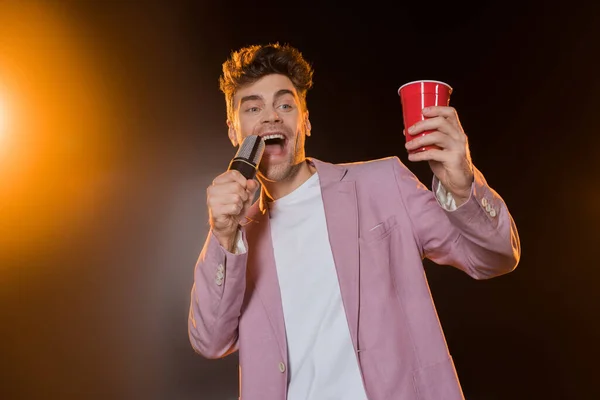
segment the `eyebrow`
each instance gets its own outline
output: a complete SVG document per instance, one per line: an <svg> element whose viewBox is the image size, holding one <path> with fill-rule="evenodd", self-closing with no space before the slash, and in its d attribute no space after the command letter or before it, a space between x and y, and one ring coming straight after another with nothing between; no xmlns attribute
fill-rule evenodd
<svg viewBox="0 0 600 400"><path fill-rule="evenodd" d="M244 96L240 101L240 105L247 101L260 100L264 100L263 96L257 95L247 95L249 96ZM275 93L275 100L284 95L289 94L295 97L295 96L294 92L288 89L281 89Z"/></svg>

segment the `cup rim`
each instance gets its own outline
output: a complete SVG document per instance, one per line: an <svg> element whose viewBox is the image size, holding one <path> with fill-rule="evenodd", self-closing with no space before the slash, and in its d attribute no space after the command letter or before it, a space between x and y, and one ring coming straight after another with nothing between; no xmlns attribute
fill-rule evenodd
<svg viewBox="0 0 600 400"><path fill-rule="evenodd" d="M400 93L400 91L403 87L416 83L424 82L433 83L438 83L443 85L447 87L452 91L454 89L447 83L442 81L436 80L415 80L406 83L400 86L398 90L398 93Z"/></svg>

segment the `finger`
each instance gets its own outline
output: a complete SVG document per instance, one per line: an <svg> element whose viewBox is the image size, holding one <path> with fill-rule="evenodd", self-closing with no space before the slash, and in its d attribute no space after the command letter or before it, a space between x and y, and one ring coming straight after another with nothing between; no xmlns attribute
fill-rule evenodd
<svg viewBox="0 0 600 400"><path fill-rule="evenodd" d="M237 182L233 182L223 183L211 186L207 190L207 197L212 199L218 203L226 203L230 195L234 194L238 196L244 200L244 201L248 198L248 194L244 188Z"/></svg>
<svg viewBox="0 0 600 400"><path fill-rule="evenodd" d="M212 213L216 215L223 214L230 214L229 209L231 205L235 205L237 207L242 207L244 203L239 195L228 195L230 196L211 197L207 200L207 204Z"/></svg>
<svg viewBox="0 0 600 400"><path fill-rule="evenodd" d="M456 138L460 135L456 128L445 118L438 116L420 121L409 127L408 131L410 135L414 136L426 131L436 130L447 134Z"/></svg>
<svg viewBox="0 0 600 400"><path fill-rule="evenodd" d="M431 117L441 116L442 117L451 119L457 117L456 111L454 107L446 106L431 106L423 108L422 112L424 116Z"/></svg>
<svg viewBox="0 0 600 400"><path fill-rule="evenodd" d="M244 205L252 205L255 199L255 195L257 191L256 188L252 190L246 188L246 192L248 196L244 203L246 204Z"/></svg>
<svg viewBox="0 0 600 400"><path fill-rule="evenodd" d="M226 204L220 204L216 205L212 208L212 212L216 217L223 216L235 216L239 214L243 208L243 204L235 202L233 203L231 202Z"/></svg>
<svg viewBox="0 0 600 400"><path fill-rule="evenodd" d="M455 140L453 140L450 136L438 131L434 131L430 133L422 136L416 137L409 141L405 143L405 148L409 151L425 146L432 145L438 146L442 149L448 149L452 150L458 147Z"/></svg>
<svg viewBox="0 0 600 400"><path fill-rule="evenodd" d="M227 182L224 182L212 185L207 188L207 194L211 196L217 197L221 196L225 194L236 193L240 193L245 192L246 189L237 181L231 181Z"/></svg>
<svg viewBox="0 0 600 400"><path fill-rule="evenodd" d="M246 178L244 178L240 172L236 170L230 170L216 177L213 181L213 185L219 185L225 183L233 182L237 182L244 188L246 188L247 182Z"/></svg>
<svg viewBox="0 0 600 400"><path fill-rule="evenodd" d="M413 162L424 161L436 161L444 163L448 161L450 156L449 152L438 149L429 149L419 152L415 153L411 153L408 155L408 159Z"/></svg>
<svg viewBox="0 0 600 400"><path fill-rule="evenodd" d="M255 193L259 186L259 183L253 179L249 179L251 180L247 180L247 184L246 189L249 190L251 195L252 195Z"/></svg>
<svg viewBox="0 0 600 400"><path fill-rule="evenodd" d="M243 204L233 203L232 204L228 204L224 205L221 206L223 211L223 215L235 216L239 215L243 208Z"/></svg>
<svg viewBox="0 0 600 400"><path fill-rule="evenodd" d="M224 205L232 204L236 204L237 205L241 208L247 199L247 194L244 190L244 193L240 194L241 193L235 193L224 196L220 199Z"/></svg>
<svg viewBox="0 0 600 400"><path fill-rule="evenodd" d="M430 118L439 116L444 118L448 120L452 125L458 128L460 127L460 122L455 108L450 106L432 106L426 107L422 110L423 115Z"/></svg>

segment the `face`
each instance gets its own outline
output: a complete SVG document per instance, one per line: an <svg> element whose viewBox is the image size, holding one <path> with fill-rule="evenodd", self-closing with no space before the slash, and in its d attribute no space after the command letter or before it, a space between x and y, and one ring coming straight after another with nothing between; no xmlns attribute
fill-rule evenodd
<svg viewBox="0 0 600 400"><path fill-rule="evenodd" d="M250 135L259 135L265 139L265 151L259 167L259 177L268 181L277 182L292 178L305 158L304 144L305 140L305 135L309 135L310 125L308 118L308 112L302 108L299 96L290 79L284 75L272 74L264 77L252 84L245 86L238 90L233 99L233 121L228 121L229 129L229 136L234 146L240 145L244 138Z"/></svg>

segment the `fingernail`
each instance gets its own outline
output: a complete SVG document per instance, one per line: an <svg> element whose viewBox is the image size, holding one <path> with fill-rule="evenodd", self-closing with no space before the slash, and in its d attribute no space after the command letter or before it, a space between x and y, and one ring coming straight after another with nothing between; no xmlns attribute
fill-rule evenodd
<svg viewBox="0 0 600 400"><path fill-rule="evenodd" d="M429 112L430 111L430 107L426 107L424 108L423 108L422 112L425 113Z"/></svg>
<svg viewBox="0 0 600 400"><path fill-rule="evenodd" d="M414 125L410 127L409 126L408 132L410 133L414 132L415 128Z"/></svg>

